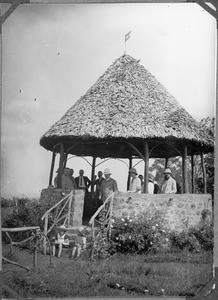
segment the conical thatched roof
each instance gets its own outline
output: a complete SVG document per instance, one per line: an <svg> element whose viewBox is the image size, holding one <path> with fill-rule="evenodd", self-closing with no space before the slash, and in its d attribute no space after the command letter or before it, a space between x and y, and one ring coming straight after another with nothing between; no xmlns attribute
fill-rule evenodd
<svg viewBox="0 0 218 300"><path fill-rule="evenodd" d="M142 141L146 138L149 142L149 148L154 148L151 154L152 157L178 156L179 155L175 148L180 149L183 144L188 143L190 153L198 153L202 148L206 152L213 150L213 144L199 126L199 125L168 91L135 59L130 56L125 54L116 60L87 92L67 111L65 115L48 130L41 139L40 144L48 150L52 150L54 145L61 141L64 143L66 149L75 143L80 142L69 153L80 155L92 155L102 157L129 157L137 154L131 149L126 150L127 146L123 146L123 141L130 141L135 144L138 148L143 147Z"/></svg>

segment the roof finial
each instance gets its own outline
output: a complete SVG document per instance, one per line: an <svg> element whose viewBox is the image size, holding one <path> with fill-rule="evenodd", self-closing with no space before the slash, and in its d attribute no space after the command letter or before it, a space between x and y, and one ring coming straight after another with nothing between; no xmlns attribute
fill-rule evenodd
<svg viewBox="0 0 218 300"><path fill-rule="evenodd" d="M130 31L126 34L125 35L125 48L124 55L126 52L126 43L127 41L130 37L131 31Z"/></svg>

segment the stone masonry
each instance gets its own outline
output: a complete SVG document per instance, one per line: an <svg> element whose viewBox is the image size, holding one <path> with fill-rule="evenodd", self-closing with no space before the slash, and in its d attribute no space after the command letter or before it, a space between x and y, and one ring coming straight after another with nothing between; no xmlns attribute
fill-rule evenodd
<svg viewBox="0 0 218 300"><path fill-rule="evenodd" d="M196 225L200 222L202 215L202 210L207 210L210 215L212 215L212 202L211 195L207 194L179 194L165 195L161 194L153 195L147 194L119 193L114 200L113 214L115 217L130 216L137 219L141 219L145 217L152 218L155 214L159 216L162 222L163 226L171 230L181 231L186 230L191 227Z"/></svg>
<svg viewBox="0 0 218 300"><path fill-rule="evenodd" d="M210 194L174 194L170 195L158 194L154 195L146 194L124 193L120 193L114 198L113 214L115 217L130 216L137 219L143 219L146 215L146 218L151 218L155 215L158 215L162 222L163 226L171 230L181 231L197 225L201 221L202 213L205 209L212 217L212 199ZM71 213L70 226L81 226L82 222L84 207L84 192L81 190L74 190ZM48 188L42 190L40 202L45 205L48 209L63 198L69 192L61 189Z"/></svg>

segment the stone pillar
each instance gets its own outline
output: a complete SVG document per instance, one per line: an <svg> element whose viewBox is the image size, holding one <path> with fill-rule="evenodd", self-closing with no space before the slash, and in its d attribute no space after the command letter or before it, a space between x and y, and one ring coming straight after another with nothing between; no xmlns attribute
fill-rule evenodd
<svg viewBox="0 0 218 300"><path fill-rule="evenodd" d="M71 206L71 210L69 224L70 227L82 226L82 222L84 207L84 198L85 194L84 190L74 190L73 193L73 200Z"/></svg>

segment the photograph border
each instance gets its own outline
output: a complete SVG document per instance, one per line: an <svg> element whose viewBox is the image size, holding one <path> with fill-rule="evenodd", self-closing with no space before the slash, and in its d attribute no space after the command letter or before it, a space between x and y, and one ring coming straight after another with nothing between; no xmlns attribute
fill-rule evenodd
<svg viewBox="0 0 218 300"><path fill-rule="evenodd" d="M115 3L152 3L156 4L161 3L190 3L195 3L199 5L209 13L216 19L218 24L218 5L217 0L172 0L135 0L131 1L121 0L106 0L108 1L100 0L41 0L0 0L0 59L1 63L0 88L0 110L2 113L2 30L2 26L5 21L14 11L19 5L26 4L44 4L48 5L61 4L61 5L68 4L86 4ZM189 299L213 299L218 298L218 185L215 184L217 182L218 184L218 157L217 153L218 149L218 136L216 133L215 139L215 159L214 163L215 171L214 184L214 239L213 262L213 279L201 290L199 294ZM2 278L2 243L1 212L0 215L0 283ZM218 133L218 83L216 79L216 131ZM12 4L4 13L5 14L1 14L1 4ZM149 297L137 297L137 299L156 299L165 298L167 297L159 297L151 296ZM217 65L218 57L218 48L216 44L217 51L216 64L216 78L217 80L218 75L218 69ZM166 298L172 299L187 299L184 297L174 296ZM215 11L205 3L210 2L216 9ZM100 298L109 299L111 297L97 297ZM217 27L217 39L218 37L218 26ZM0 289L0 295L2 294Z"/></svg>

